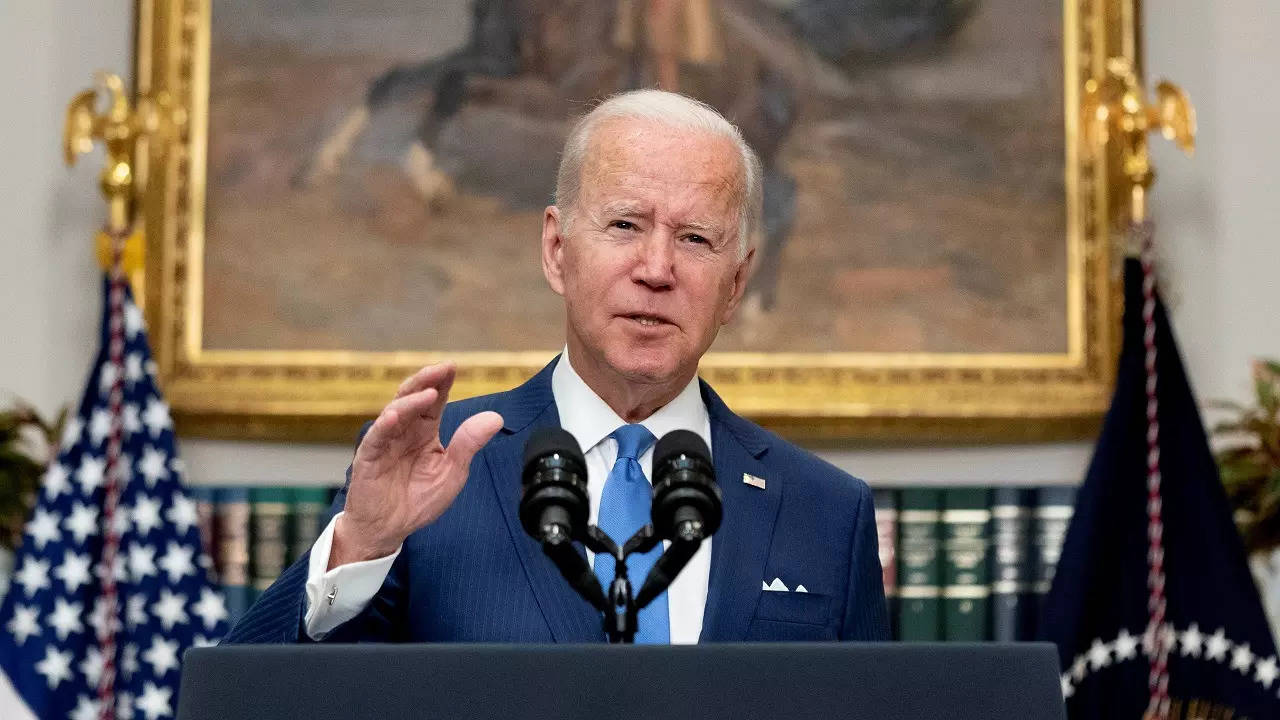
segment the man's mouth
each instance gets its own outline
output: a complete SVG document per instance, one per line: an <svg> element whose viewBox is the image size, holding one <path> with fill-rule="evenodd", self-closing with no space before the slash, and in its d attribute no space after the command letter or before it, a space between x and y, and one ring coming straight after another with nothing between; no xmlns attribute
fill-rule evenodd
<svg viewBox="0 0 1280 720"><path fill-rule="evenodd" d="M647 327L656 327L665 324L669 324L669 322L663 318L657 316L646 314L629 314L624 317L637 322L642 326Z"/></svg>

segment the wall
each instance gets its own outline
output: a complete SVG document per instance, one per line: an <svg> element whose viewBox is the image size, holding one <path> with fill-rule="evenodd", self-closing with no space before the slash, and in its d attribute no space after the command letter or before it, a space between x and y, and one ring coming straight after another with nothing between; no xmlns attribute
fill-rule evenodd
<svg viewBox="0 0 1280 720"><path fill-rule="evenodd" d="M1161 175L1154 200L1169 298L1192 380L1201 398L1248 397L1248 360L1261 353L1280 357L1280 294L1274 280L1280 264L1280 205L1274 173L1280 162L1280 100L1259 81L1280 65L1280 46L1271 40L1280 27L1280 4L1265 0L1206 3L1201 0L1147 2L1147 53L1152 76L1167 76L1185 85L1199 109L1202 134L1198 155L1190 161L1161 146L1156 156ZM70 172L60 166L60 136L64 103L101 68L129 71L131 3L86 3L69 0L16 0L0 4L0 159L0 236L2 240L0 330L6 346L0 357L0 394L17 393L47 410L76 399L94 348L99 297L90 240L103 210L92 188L101 157L94 155ZM934 482L1071 483L1080 480L1090 452L1088 443L924 449L847 449L823 452L830 460L875 483ZM182 445L193 481L208 483L337 483L351 451L347 447L223 442L188 439Z"/></svg>

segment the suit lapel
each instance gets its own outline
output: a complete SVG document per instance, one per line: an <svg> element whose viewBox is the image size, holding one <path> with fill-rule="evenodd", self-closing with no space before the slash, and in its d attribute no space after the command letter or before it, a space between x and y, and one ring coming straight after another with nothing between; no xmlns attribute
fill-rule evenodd
<svg viewBox="0 0 1280 720"><path fill-rule="evenodd" d="M724 520L713 540L708 593L700 642L740 641L744 639L760 596L770 544L783 490L782 478L770 478L760 458L768 449L767 439L760 430L732 413L706 383L701 386L711 422L713 463L724 498ZM747 473L768 479L767 487L763 490L743 483L743 475Z"/></svg>
<svg viewBox="0 0 1280 720"><path fill-rule="evenodd" d="M504 417L504 429L483 451L497 497L514 544L538 604L548 624L554 640L559 643L583 643L604 641L600 614L577 594L559 573L553 562L542 551L540 545L524 531L518 516L518 505L521 494L521 466L524 445L532 431L540 427L559 426L560 420L551 389L551 373L555 360L528 382L507 394L493 407Z"/></svg>

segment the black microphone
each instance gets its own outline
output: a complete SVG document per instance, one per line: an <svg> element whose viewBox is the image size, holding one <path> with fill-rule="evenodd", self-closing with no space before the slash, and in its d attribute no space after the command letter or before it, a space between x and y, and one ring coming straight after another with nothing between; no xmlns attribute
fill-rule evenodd
<svg viewBox="0 0 1280 720"><path fill-rule="evenodd" d="M525 446L522 468L522 495L519 507L519 517L526 532L539 542L544 552L574 589L595 608L604 612L610 607L599 582L586 559L572 544L578 540L588 540L589 503L587 489L587 471L584 457L576 440L569 432L557 427L534 431Z"/></svg>
<svg viewBox="0 0 1280 720"><path fill-rule="evenodd" d="M653 500L651 510L651 519L656 536L671 541L670 545L654 564L635 599L636 607L644 607L665 590L693 556L703 540L718 531L723 515L723 496L716 482L709 450L699 435L686 430L675 430L661 438L655 447L653 467Z"/></svg>
<svg viewBox="0 0 1280 720"><path fill-rule="evenodd" d="M527 441L524 452L522 476L523 491L519 509L519 516L525 531L540 542L555 541L561 536L570 541L583 539L588 522L589 512L586 463L576 439L568 432L558 427L537 429Z"/></svg>
<svg viewBox="0 0 1280 720"><path fill-rule="evenodd" d="M655 447L653 467L653 498L651 518L658 536L671 541L679 540L699 541L714 534L721 524L723 496L716 482L709 449L700 436L688 430L675 430L662 437Z"/></svg>

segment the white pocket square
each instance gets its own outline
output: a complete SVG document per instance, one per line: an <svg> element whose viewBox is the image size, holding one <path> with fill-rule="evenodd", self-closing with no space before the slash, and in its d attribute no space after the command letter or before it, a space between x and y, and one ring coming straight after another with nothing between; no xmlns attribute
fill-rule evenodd
<svg viewBox="0 0 1280 720"><path fill-rule="evenodd" d="M762 580L762 590L764 591L787 592L791 590L782 582L780 578L775 578L772 583L764 582ZM808 592L804 585L798 585L794 592L806 593Z"/></svg>

